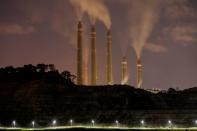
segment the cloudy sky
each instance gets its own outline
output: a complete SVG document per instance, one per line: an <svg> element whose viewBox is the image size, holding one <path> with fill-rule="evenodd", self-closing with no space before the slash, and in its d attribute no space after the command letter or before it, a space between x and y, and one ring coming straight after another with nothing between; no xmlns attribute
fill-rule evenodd
<svg viewBox="0 0 197 131"><path fill-rule="evenodd" d="M166 89L170 87L183 89L197 86L197 0L0 0L0 68L11 65L16 66L23 66L24 64L53 63L59 71L67 70L76 75L76 65L77 25L78 19L82 19L84 27L84 44L86 63L89 63L90 28L92 23L96 20L97 40L98 80L98 84L106 84L105 76L106 62L106 30L110 27L112 34L113 69L114 83L118 84L121 83L121 59L124 55L128 58L129 66L129 85L135 85L136 77L136 56L141 57L143 66L143 88L155 88Z"/></svg>

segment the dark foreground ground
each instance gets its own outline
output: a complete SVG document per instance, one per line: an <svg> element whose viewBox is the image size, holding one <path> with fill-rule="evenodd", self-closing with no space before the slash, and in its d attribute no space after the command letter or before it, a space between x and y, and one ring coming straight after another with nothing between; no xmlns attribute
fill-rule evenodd
<svg viewBox="0 0 197 131"><path fill-rule="evenodd" d="M195 87L183 90L178 90L170 89L167 91L160 92L156 94L143 89L137 89L128 85L116 85L82 86L76 85L72 82L73 76L68 72L63 72L60 74L57 70L53 69L46 71L45 68L40 68L45 65L40 65L36 67L31 65L27 65L20 68L6 67L8 68L0 68L0 125L9 127L14 119L19 127L30 127L30 123L34 120L39 126L44 127L49 126L54 119L58 120L58 125L63 125L72 119L77 123L89 123L93 118L98 123L112 123L116 120L118 120L122 123L133 126L138 126L142 119L152 126L165 126L168 120L172 120L172 122L178 126L190 127L194 126L194 122L197 118L197 87Z"/></svg>
<svg viewBox="0 0 197 131"><path fill-rule="evenodd" d="M137 126L142 119L146 121L151 125L156 126L165 125L169 119L171 120L179 126L183 125L187 127L193 126L194 122L197 118L197 93L196 88L193 88L181 91L162 92L155 94L142 89L136 89L133 87L125 85L99 86L76 86L66 87L62 84L52 84L45 81L37 80L21 84L19 83L4 83L4 88L1 89L0 96L0 123L4 126L10 126L13 120L15 120L19 126L28 127L33 119L39 126L45 127L51 124L52 120L56 119L60 125L67 123L71 118L77 123L89 123L93 118L99 123L113 123L116 119L125 124Z"/></svg>

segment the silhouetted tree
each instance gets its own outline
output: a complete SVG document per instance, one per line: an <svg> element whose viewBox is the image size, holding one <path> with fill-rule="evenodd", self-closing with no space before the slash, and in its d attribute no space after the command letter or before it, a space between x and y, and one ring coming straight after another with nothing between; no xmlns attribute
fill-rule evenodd
<svg viewBox="0 0 197 131"><path fill-rule="evenodd" d="M24 67L23 67L25 71L35 73L36 71L36 67L34 65L30 64L28 65L24 65Z"/></svg>
<svg viewBox="0 0 197 131"><path fill-rule="evenodd" d="M16 71L16 69L12 66L7 66L9 67L5 67L4 70L7 74L15 73Z"/></svg>
<svg viewBox="0 0 197 131"><path fill-rule="evenodd" d="M67 80L69 80L73 82L75 81L73 80L77 77L74 75L73 75L68 71L63 71L61 74L61 76Z"/></svg>
<svg viewBox="0 0 197 131"><path fill-rule="evenodd" d="M71 74L69 71L63 71L61 74L61 75L65 80L65 84L69 87L73 87L74 83L74 78L75 80L76 76Z"/></svg>
<svg viewBox="0 0 197 131"><path fill-rule="evenodd" d="M47 71L48 69L48 65L42 64L37 64L37 68L38 72L42 72L42 73Z"/></svg>
<svg viewBox="0 0 197 131"><path fill-rule="evenodd" d="M68 71L64 71L60 74L66 79L70 79L71 75L72 74Z"/></svg>
<svg viewBox="0 0 197 131"><path fill-rule="evenodd" d="M55 70L55 65L53 64L49 64L48 67L49 67L49 71L55 71L56 69Z"/></svg>
<svg viewBox="0 0 197 131"><path fill-rule="evenodd" d="M175 93L177 91L173 88L169 88L167 92L168 93Z"/></svg>
<svg viewBox="0 0 197 131"><path fill-rule="evenodd" d="M0 68L0 74L1 76L5 74L5 72L4 68Z"/></svg>

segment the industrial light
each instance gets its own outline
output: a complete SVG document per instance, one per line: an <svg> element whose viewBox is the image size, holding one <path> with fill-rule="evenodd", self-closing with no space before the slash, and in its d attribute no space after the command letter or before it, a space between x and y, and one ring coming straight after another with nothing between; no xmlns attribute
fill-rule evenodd
<svg viewBox="0 0 197 131"><path fill-rule="evenodd" d="M55 126L57 122L55 121L57 120L53 120L52 125Z"/></svg>
<svg viewBox="0 0 197 131"><path fill-rule="evenodd" d="M195 120L195 124L197 125L197 120Z"/></svg>
<svg viewBox="0 0 197 131"><path fill-rule="evenodd" d="M69 122L70 122L70 126L72 126L73 122L72 118Z"/></svg>
<svg viewBox="0 0 197 131"><path fill-rule="evenodd" d="M35 125L35 121L32 121L33 122L31 122L33 129Z"/></svg>
<svg viewBox="0 0 197 131"><path fill-rule="evenodd" d="M144 120L142 120L140 121L141 125L145 125L143 124L145 123Z"/></svg>
<svg viewBox="0 0 197 131"><path fill-rule="evenodd" d="M17 126L16 125L16 121L14 119L12 122L13 127Z"/></svg>
<svg viewBox="0 0 197 131"><path fill-rule="evenodd" d="M168 124L172 124L172 121L170 120L168 120Z"/></svg>
<svg viewBox="0 0 197 131"><path fill-rule="evenodd" d="M95 122L94 120L91 120L92 126L94 126Z"/></svg>
<svg viewBox="0 0 197 131"><path fill-rule="evenodd" d="M117 120L115 120L115 123L118 128L119 125L119 121Z"/></svg>

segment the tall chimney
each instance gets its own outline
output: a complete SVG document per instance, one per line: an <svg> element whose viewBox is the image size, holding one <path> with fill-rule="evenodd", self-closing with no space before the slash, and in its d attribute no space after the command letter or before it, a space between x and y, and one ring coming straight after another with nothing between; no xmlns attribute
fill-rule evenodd
<svg viewBox="0 0 197 131"><path fill-rule="evenodd" d="M123 57L121 64L122 71L121 75L122 79L121 84L128 84L128 65L126 57Z"/></svg>
<svg viewBox="0 0 197 131"><path fill-rule="evenodd" d="M91 29L91 83L92 85L96 85L97 79L97 70L96 55L96 30L94 24Z"/></svg>
<svg viewBox="0 0 197 131"><path fill-rule="evenodd" d="M137 61L137 82L136 86L137 88L141 88L142 86L142 66L141 61L139 58Z"/></svg>
<svg viewBox="0 0 197 131"><path fill-rule="evenodd" d="M89 76L88 65L86 63L84 66L84 70L83 75L84 73L83 78L83 85L89 85Z"/></svg>
<svg viewBox="0 0 197 131"><path fill-rule="evenodd" d="M112 42L110 30L108 30L107 33L107 83L108 85L112 85L113 84L112 69Z"/></svg>
<svg viewBox="0 0 197 131"><path fill-rule="evenodd" d="M77 39L77 84L79 85L83 85L83 47L82 32L82 23L80 20L78 23L78 31L77 36L78 34Z"/></svg>

